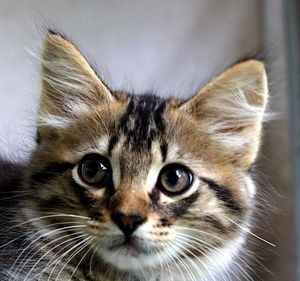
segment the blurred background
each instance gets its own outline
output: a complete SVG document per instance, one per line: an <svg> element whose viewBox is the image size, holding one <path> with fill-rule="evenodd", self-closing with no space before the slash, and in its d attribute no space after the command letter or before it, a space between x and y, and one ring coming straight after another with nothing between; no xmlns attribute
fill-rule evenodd
<svg viewBox="0 0 300 281"><path fill-rule="evenodd" d="M45 31L48 27L60 31L73 41L98 71L110 88L114 90L124 90L136 93L153 92L162 96L189 97L226 68L241 59L258 55L264 57L268 72L271 96L269 110L278 113L276 120L266 124L261 155L255 169L255 178L258 184L258 202L263 204L257 217L257 228L254 233L276 245L275 247L254 238L249 242L256 253L255 274L250 271L253 280L288 281L299 280L299 246L296 242L300 235L299 227L300 201L299 158L300 154L299 143L300 137L299 94L299 26L300 12L298 0L271 0L267 1L251 0L197 0L193 1L168 0L154 1L134 0L88 1L68 0L11 1L0 0L0 158L25 162L34 144L35 128L35 114L39 97L39 64L36 56L39 56Z"/></svg>

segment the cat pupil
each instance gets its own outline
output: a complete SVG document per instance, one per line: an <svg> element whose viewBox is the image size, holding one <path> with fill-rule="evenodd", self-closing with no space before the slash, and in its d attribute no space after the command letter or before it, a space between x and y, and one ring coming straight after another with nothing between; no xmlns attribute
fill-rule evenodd
<svg viewBox="0 0 300 281"><path fill-rule="evenodd" d="M169 171L166 175L166 182L167 182L172 186L176 186L180 181L182 177L181 171L178 168L177 170Z"/></svg>
<svg viewBox="0 0 300 281"><path fill-rule="evenodd" d="M91 161L87 167L86 168L85 172L88 177L92 179L96 177L98 174L101 175L104 173L105 168L102 163L99 163L95 161Z"/></svg>

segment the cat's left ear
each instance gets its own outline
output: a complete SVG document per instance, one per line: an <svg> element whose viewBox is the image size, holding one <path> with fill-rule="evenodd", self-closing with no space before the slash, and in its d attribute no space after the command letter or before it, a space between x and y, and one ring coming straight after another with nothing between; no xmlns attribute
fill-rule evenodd
<svg viewBox="0 0 300 281"><path fill-rule="evenodd" d="M42 91L39 112L41 119L46 115L54 116L61 120L80 115L85 110L89 110L89 106L94 106L100 103L108 103L116 100L91 67L73 44L58 34L49 33L45 41L42 56L42 69L41 73L42 79Z"/></svg>
<svg viewBox="0 0 300 281"><path fill-rule="evenodd" d="M259 148L262 123L268 96L267 78L263 63L255 60L249 60L244 62L237 64L230 68L205 87L197 94L192 98L181 105L180 109L187 113L200 122L204 132L206 132L232 157L232 161L244 169L248 169L255 160Z"/></svg>

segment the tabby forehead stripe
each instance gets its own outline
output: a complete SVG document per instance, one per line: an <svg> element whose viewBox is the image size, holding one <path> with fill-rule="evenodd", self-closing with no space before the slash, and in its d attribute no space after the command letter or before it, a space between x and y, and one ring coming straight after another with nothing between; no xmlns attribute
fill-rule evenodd
<svg viewBox="0 0 300 281"><path fill-rule="evenodd" d="M165 123L163 121L162 117L166 107L166 102L164 99L163 101L159 100L160 103L157 109L154 113L154 119L156 126L157 127L159 131L164 132L165 130Z"/></svg>
<svg viewBox="0 0 300 281"><path fill-rule="evenodd" d="M163 162L165 162L167 158L168 150L168 144L166 143L162 143L160 147L161 152L163 160Z"/></svg>
<svg viewBox="0 0 300 281"><path fill-rule="evenodd" d="M31 175L31 179L34 181L42 183L47 182L52 179L60 175L66 171L74 168L75 166L75 164L67 162L52 162L41 171L38 172Z"/></svg>
<svg viewBox="0 0 300 281"><path fill-rule="evenodd" d="M117 143L118 142L118 138L117 135L113 135L115 136L112 136L109 142L108 151L108 155L111 156L112 152L112 151Z"/></svg>
<svg viewBox="0 0 300 281"><path fill-rule="evenodd" d="M152 141L160 136L162 136L165 130L165 124L163 116L166 106L166 101L158 97L151 95L144 95L142 96L131 96L131 98L126 112L123 116L120 123L120 131L126 135L127 139L127 144L131 144L134 149L141 151L146 148L151 149Z"/></svg>
<svg viewBox="0 0 300 281"><path fill-rule="evenodd" d="M218 199L224 202L226 207L227 207L233 212L238 214L241 213L242 210L240 206L232 197L232 195L228 188L223 186L218 185L217 183L211 180L205 178L201 178L201 180L207 184L215 193Z"/></svg>

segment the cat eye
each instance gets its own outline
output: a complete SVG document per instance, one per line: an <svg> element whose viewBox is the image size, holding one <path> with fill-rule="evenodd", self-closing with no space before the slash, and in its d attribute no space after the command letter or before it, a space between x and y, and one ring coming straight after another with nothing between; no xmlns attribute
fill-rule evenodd
<svg viewBox="0 0 300 281"><path fill-rule="evenodd" d="M78 167L78 172L79 176L81 179L85 184L93 186L99 188L106 186L111 183L111 178L112 174L110 165L109 160L102 156L95 154L89 154L91 155L86 155L82 160Z"/></svg>
<svg viewBox="0 0 300 281"><path fill-rule="evenodd" d="M164 167L160 173L157 184L158 184L158 188L163 192L170 196L175 195L179 195L183 193L188 190L188 189L192 184L193 180L193 176L191 172L185 167L181 165L177 164L171 164L165 167Z"/></svg>

